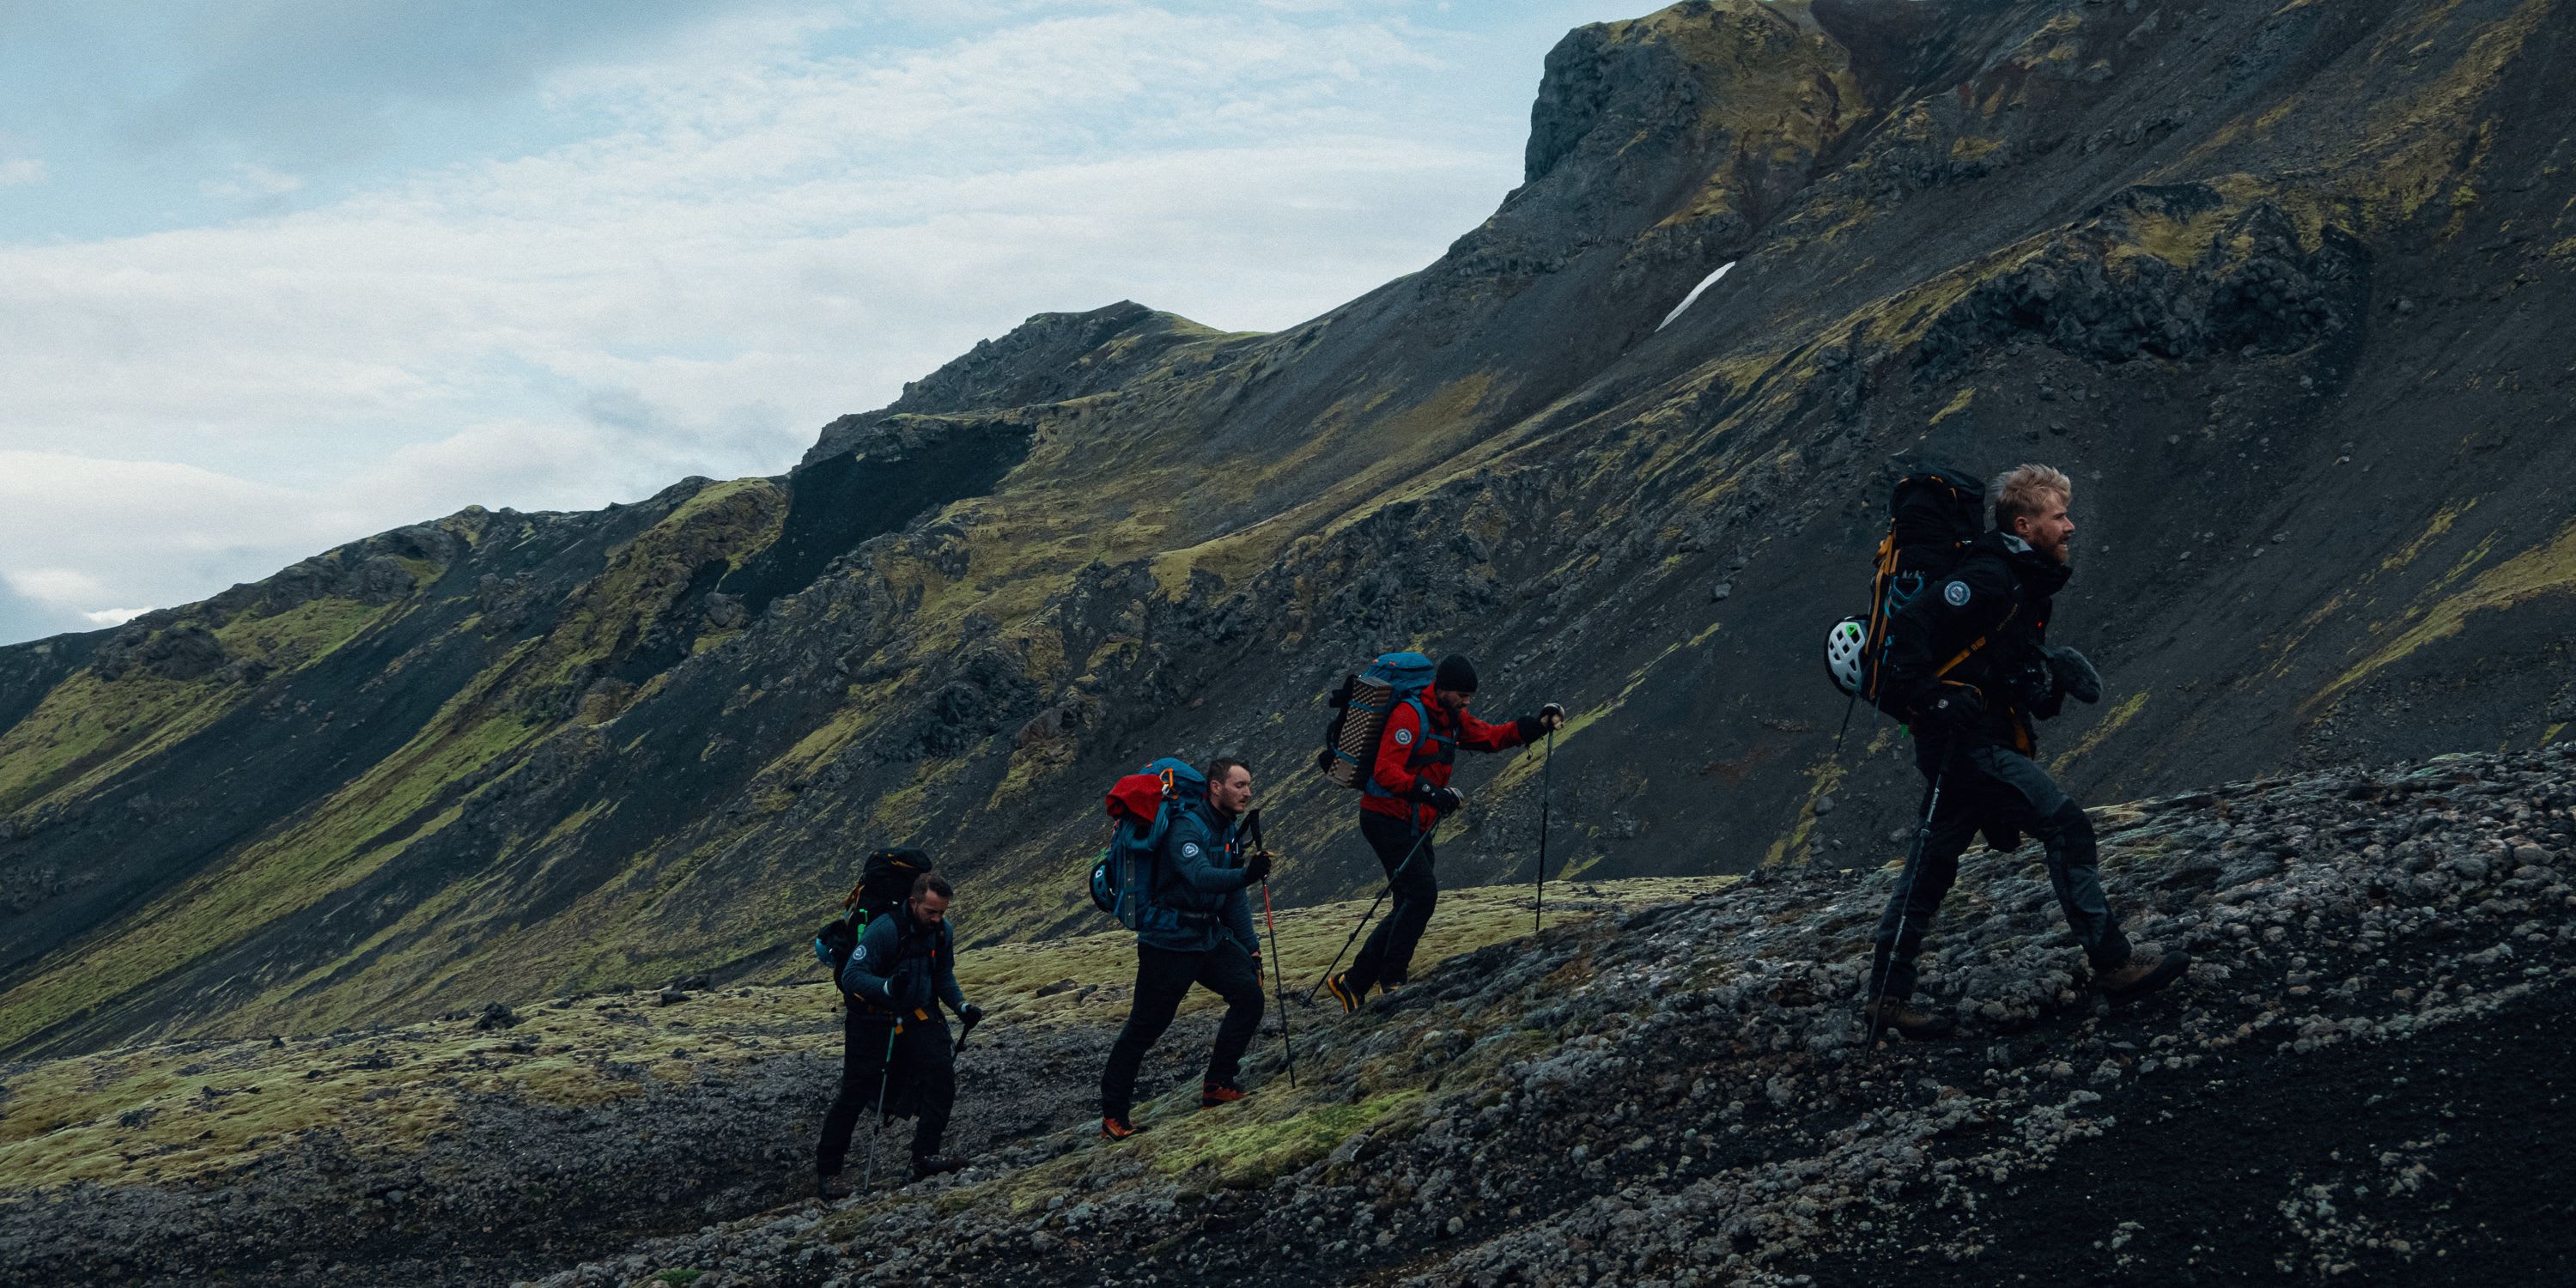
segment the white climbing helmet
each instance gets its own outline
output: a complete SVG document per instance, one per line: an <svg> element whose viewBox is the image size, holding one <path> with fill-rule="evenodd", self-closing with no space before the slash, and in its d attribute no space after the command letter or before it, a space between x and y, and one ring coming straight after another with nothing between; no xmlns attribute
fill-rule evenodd
<svg viewBox="0 0 2576 1288"><path fill-rule="evenodd" d="M1825 660L1830 675L1837 689L1846 695L1857 695L1863 683L1863 663L1868 645L1867 618L1860 616L1846 617L1832 627L1825 643Z"/></svg>

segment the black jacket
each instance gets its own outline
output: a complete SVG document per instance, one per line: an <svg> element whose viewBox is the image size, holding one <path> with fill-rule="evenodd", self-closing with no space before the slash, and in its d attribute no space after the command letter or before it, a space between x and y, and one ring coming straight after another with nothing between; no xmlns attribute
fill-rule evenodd
<svg viewBox="0 0 2576 1288"><path fill-rule="evenodd" d="M927 1012L935 1000L957 1013L966 1005L955 977L953 937L947 924L923 928L906 905L871 920L840 976L841 989L862 1003L852 1008L857 1015L878 1014L889 1020L901 1014Z"/></svg>
<svg viewBox="0 0 2576 1288"><path fill-rule="evenodd" d="M1259 955L1246 889L1252 883L1245 869L1239 819L1226 819L1202 797L1174 802L1162 848L1156 859L1146 924L1139 931L1139 943L1174 952L1205 952L1217 948L1220 934L1234 939L1248 952Z"/></svg>
<svg viewBox="0 0 2576 1288"><path fill-rule="evenodd" d="M2010 534L1991 531L1976 538L1958 564L1892 615L1886 661L1891 693L1898 695L1909 720L1922 724L1948 683L1974 687L1982 698L1986 715L1969 725L1948 730L1972 742L2001 745L2029 755L2035 750L2031 720L2055 717L2062 703L2045 662L2045 635L2055 593L2065 585L2071 570Z"/></svg>

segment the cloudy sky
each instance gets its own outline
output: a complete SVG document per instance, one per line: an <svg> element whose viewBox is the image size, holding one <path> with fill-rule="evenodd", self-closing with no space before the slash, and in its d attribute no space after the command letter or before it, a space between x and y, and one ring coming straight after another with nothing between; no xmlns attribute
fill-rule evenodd
<svg viewBox="0 0 2576 1288"><path fill-rule="evenodd" d="M563 3L472 0L0 0L0 643L114 623L141 609L191 601L352 538L465 507L582 508L644 496L679 478L783 472L832 416L889 402L903 383L1029 315L1134 299L1228 329L1277 329L1429 262L1513 186L1543 54L1569 26L1646 11L1652 0L1209 0L903 0Z"/></svg>

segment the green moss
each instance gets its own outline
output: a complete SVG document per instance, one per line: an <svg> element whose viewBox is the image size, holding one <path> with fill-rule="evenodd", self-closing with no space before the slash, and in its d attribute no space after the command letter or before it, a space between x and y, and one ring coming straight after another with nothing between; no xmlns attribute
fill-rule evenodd
<svg viewBox="0 0 2576 1288"><path fill-rule="evenodd" d="M250 844L237 857L137 911L119 931L53 956L0 998L0 1047L6 1047L220 952L373 873L388 860L457 817L456 805L434 806L468 776L533 738L537 731L510 716L467 717L452 710L409 744L284 827ZM207 1017L205 1023L241 1022L237 1016Z"/></svg>
<svg viewBox="0 0 2576 1288"><path fill-rule="evenodd" d="M1204 1168L1213 1169L1220 1184L1235 1188L1254 1188L1324 1157L1347 1139L1374 1126L1392 1114L1424 1099L1420 1088L1408 1088L1349 1103L1298 1104L1283 1097L1249 1099L1218 1115L1196 1113L1175 1123L1156 1124L1158 1130L1141 1139L1151 1144L1143 1153L1148 1164L1167 1174L1181 1174Z"/></svg>
<svg viewBox="0 0 2576 1288"><path fill-rule="evenodd" d="M269 617L238 616L213 632L230 657L256 657L282 668L306 667L342 646L386 614L389 605L373 605L345 598L324 595Z"/></svg>
<svg viewBox="0 0 2576 1288"><path fill-rule="evenodd" d="M2140 690L2120 702L2093 724L2079 741L2051 761L2050 772L2061 775L2077 761L2097 748L2099 744L2130 723L2149 701L2150 691Z"/></svg>
<svg viewBox="0 0 2576 1288"><path fill-rule="evenodd" d="M768 480L753 478L708 486L649 528L611 552L601 572L573 594L559 620L514 680L513 688L534 695L581 682L590 667L609 659L678 606L698 569L718 559L734 569L775 542L784 525L786 495Z"/></svg>
<svg viewBox="0 0 2576 1288"><path fill-rule="evenodd" d="M141 760L177 744L240 704L248 689L211 680L178 681L136 671L111 682L86 669L58 684L35 709L0 736L0 814L11 813L51 796L72 796L92 789Z"/></svg>
<svg viewBox="0 0 2576 1288"><path fill-rule="evenodd" d="M2576 591L2576 524L2571 524L2546 543L2536 546L2476 577L2465 589L2410 612L2411 625L2340 676L2306 705L2310 709L2330 705L2356 684L2432 642L2458 634L2471 614L2504 611L2540 596Z"/></svg>

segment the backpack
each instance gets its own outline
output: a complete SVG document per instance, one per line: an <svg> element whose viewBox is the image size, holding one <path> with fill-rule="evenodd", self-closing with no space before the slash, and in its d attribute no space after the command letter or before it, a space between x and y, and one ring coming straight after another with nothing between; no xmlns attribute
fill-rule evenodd
<svg viewBox="0 0 2576 1288"><path fill-rule="evenodd" d="M1142 930L1150 913L1155 862L1167 831L1173 803L1206 793L1206 780L1197 770L1181 759L1167 757L1153 762L1137 773L1119 778L1106 795L1105 811L1112 820L1112 835L1091 870L1089 884L1092 903L1131 930Z"/></svg>
<svg viewBox="0 0 2576 1288"><path fill-rule="evenodd" d="M1838 691L1886 709L1879 670L1887 649L1887 625L1892 616L1958 563L1968 544L1983 531L1986 496L1983 482L1971 475L1923 463L1901 475L1890 490L1888 531L1878 546L1868 614L1844 618L1830 629L1825 651L1828 671Z"/></svg>
<svg viewBox="0 0 2576 1288"><path fill-rule="evenodd" d="M1327 727L1324 747L1317 757L1317 767L1329 781L1366 791L1373 784L1373 763L1387 719L1399 702L1415 705L1425 731L1432 727L1427 710L1422 709L1421 695L1435 679L1436 664L1420 652L1393 652L1380 655L1360 674L1346 674L1341 685L1326 700L1335 712Z"/></svg>
<svg viewBox="0 0 2576 1288"><path fill-rule="evenodd" d="M863 864L861 880L843 901L843 912L820 928L812 944L817 959L829 970L836 985L866 926L874 919L900 909L908 899L915 878L932 868L929 856L919 849L880 849L869 854Z"/></svg>

